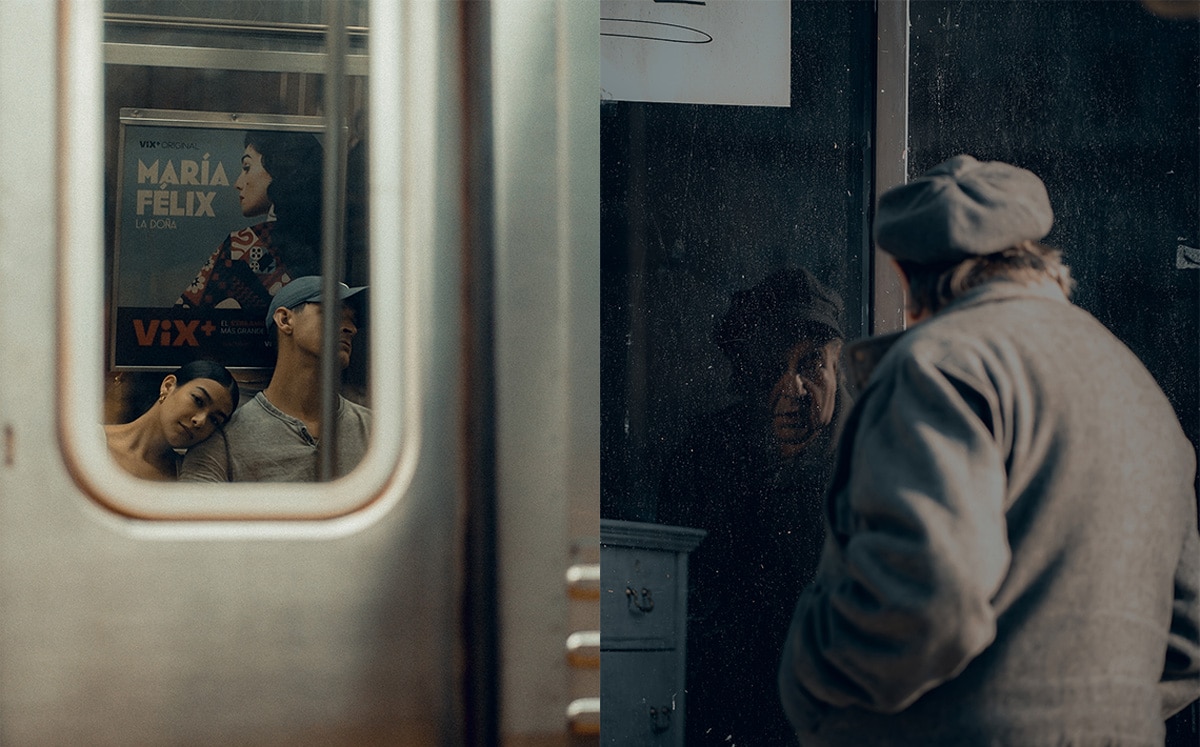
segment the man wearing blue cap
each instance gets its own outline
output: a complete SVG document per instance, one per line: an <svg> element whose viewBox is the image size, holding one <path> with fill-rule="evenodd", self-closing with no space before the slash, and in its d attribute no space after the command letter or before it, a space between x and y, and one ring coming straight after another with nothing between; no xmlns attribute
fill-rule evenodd
<svg viewBox="0 0 1200 747"><path fill-rule="evenodd" d="M1172 406L1137 358L1095 319L1068 301L1072 280L1057 251L1037 243L1049 233L1054 218L1042 180L1024 169L959 155L880 198L875 233L877 244L894 258L908 292L910 330L851 346L847 361L865 386L848 418L826 504L827 538L815 579L800 596L786 640L778 677L782 702L802 745L1162 745L1165 719L1200 696L1200 536L1197 532L1195 451L1180 428Z"/></svg>
<svg viewBox="0 0 1200 747"><path fill-rule="evenodd" d="M296 482L315 481L318 443L323 430L320 420L320 364L322 341L321 277L309 275L292 280L274 295L266 319L267 332L273 335L278 358L268 387L236 411L221 433L186 453L180 475L182 481L220 482L225 481ZM345 475L358 464L366 450L371 422L370 410L338 395L335 476ZM351 288L339 283L341 306L337 353L341 370L349 365L353 343L360 322L364 287Z"/></svg>

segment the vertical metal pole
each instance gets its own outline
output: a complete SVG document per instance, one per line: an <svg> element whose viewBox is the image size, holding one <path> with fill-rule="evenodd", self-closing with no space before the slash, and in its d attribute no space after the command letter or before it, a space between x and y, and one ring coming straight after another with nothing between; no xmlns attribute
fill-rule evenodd
<svg viewBox="0 0 1200 747"><path fill-rule="evenodd" d="M877 39L875 105L874 191L871 205L872 213L881 193L907 181L909 26L909 0L878 0L876 7ZM886 255L876 248L873 252L873 292L874 312L871 318L871 332L876 335L903 329L905 301L901 284Z"/></svg>
<svg viewBox="0 0 1200 747"><path fill-rule="evenodd" d="M338 364L338 343L340 334L341 304L338 298L338 287L343 271L344 209L346 174L346 136L343 127L346 107L345 60L347 44L344 0L328 0L326 4L326 49L324 76L324 145L322 223L322 336L320 377L321 393L321 420L317 459L317 480L330 481L335 475L337 444L336 418L341 370Z"/></svg>
<svg viewBox="0 0 1200 747"><path fill-rule="evenodd" d="M462 744L468 747L489 747L500 743L499 662L497 540L497 490L495 308L496 197L495 190L495 131L493 120L492 14L498 12L523 12L520 3L509 9L487 2L464 2L457 4L458 23L459 107L461 133L460 210L463 332L461 356L463 396L463 473L467 498L465 542L468 581L462 597L467 668L463 679L467 713Z"/></svg>

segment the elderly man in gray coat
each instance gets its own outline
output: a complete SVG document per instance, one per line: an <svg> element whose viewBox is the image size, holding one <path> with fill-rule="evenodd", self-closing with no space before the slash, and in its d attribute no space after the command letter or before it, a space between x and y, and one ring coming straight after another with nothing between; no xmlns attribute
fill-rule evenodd
<svg viewBox="0 0 1200 747"><path fill-rule="evenodd" d="M1048 235L1053 218L1045 187L1034 173L1008 165L959 155L882 197L877 214L876 242L894 258L908 289L910 330L864 343L847 351L865 386L846 424L826 506L827 536L816 577L797 602L780 666L781 699L802 745L1010 745L1163 745L1165 719L1200 696L1200 554L1195 487L1195 453L1166 397L1136 357L1095 319L1069 302L1070 277L1057 252L1036 242Z"/></svg>

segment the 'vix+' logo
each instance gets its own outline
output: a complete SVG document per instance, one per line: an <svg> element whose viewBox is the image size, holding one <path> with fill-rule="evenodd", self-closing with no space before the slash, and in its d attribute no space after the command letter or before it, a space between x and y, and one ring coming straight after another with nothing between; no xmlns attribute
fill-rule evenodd
<svg viewBox="0 0 1200 747"><path fill-rule="evenodd" d="M200 346L196 336L197 331L202 332L207 338L216 328L211 321L207 321L201 326L200 320L185 321L181 320L173 320L173 329L171 320L150 320L148 323L140 319L134 319L133 324L138 347L147 347L157 344L163 347Z"/></svg>

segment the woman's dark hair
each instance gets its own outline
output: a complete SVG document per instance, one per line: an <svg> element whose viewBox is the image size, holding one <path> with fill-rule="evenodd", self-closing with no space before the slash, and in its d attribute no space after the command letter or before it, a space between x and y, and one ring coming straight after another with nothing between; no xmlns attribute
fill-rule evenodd
<svg viewBox="0 0 1200 747"><path fill-rule="evenodd" d="M909 283L909 310L918 314L924 311L936 313L969 290L993 280L1006 280L1026 285L1035 285L1048 280L1055 282L1069 299L1074 286L1069 267L1062 262L1059 250L1031 241L1026 241L1019 245L995 253L971 258L957 263L926 265L897 260Z"/></svg>
<svg viewBox="0 0 1200 747"><path fill-rule="evenodd" d="M271 242L281 249L292 276L319 274L319 253L321 231L323 147L312 133L281 131L246 131L244 146L251 146L261 155L263 169L272 177L266 193L273 206L276 221L272 231Z"/></svg>
<svg viewBox="0 0 1200 747"><path fill-rule="evenodd" d="M229 371L223 366L215 362L201 359L190 362L177 369L173 374L176 379L177 386L196 379L205 378L213 380L220 384L229 391L233 410L237 407L239 399L239 390L237 382Z"/></svg>

